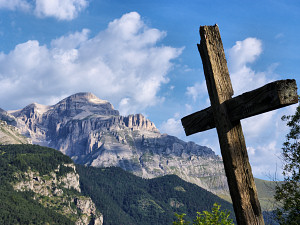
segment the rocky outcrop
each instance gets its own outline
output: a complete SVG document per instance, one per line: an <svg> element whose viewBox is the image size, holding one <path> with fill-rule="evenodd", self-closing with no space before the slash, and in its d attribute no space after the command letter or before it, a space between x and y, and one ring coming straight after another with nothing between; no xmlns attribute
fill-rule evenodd
<svg viewBox="0 0 300 225"><path fill-rule="evenodd" d="M77 208L85 215L87 215L87 217L81 217L82 219L83 224L87 224L102 225L103 223L103 216L99 215L95 206L95 205L89 197L83 197L79 198L75 198L74 201ZM81 223L76 223L79 224Z"/></svg>
<svg viewBox="0 0 300 225"><path fill-rule="evenodd" d="M37 172L29 170L25 172L18 172L14 175L18 182L13 183L14 189L18 191L31 191L35 193L34 198L46 207L53 209L69 218L79 225L89 224L102 225L103 223L103 217L101 213L97 211L96 207L91 198L80 195L80 191L79 176L76 172L74 164L62 164L55 170L48 174L41 175ZM70 171L64 174L59 173L61 165L70 169Z"/></svg>
<svg viewBox="0 0 300 225"><path fill-rule="evenodd" d="M118 123L123 125L123 124L128 128L132 129L133 130L146 130L155 132L159 132L158 130L152 122L144 117L142 114L137 114L135 115L130 115L126 117L120 117L120 122Z"/></svg>
<svg viewBox="0 0 300 225"><path fill-rule="evenodd" d="M108 102L100 99L90 93L79 93L66 98L52 106L45 106L35 103L28 106L21 110L10 112L16 119L19 127L24 134L31 138L34 143L54 148L69 156L77 163L99 167L118 166L139 176L150 178L170 174L176 174L188 182L192 182L213 192L218 193L227 188L227 184L222 161L212 150L206 147L197 145L192 142L184 142L175 137L160 133L153 123L141 114L125 116L120 116L118 111Z"/></svg>
<svg viewBox="0 0 300 225"><path fill-rule="evenodd" d="M7 124L7 122L5 121L0 120L0 144L26 144L31 143L30 139L29 139L22 135L20 131L17 127Z"/></svg>
<svg viewBox="0 0 300 225"><path fill-rule="evenodd" d="M14 117L4 110L0 108L0 120L4 121L9 125L16 126L17 124L17 123Z"/></svg>

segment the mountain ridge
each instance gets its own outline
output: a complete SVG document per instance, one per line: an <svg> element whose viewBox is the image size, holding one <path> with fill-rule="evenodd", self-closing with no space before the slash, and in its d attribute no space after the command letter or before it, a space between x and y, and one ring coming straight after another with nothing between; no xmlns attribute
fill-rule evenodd
<svg viewBox="0 0 300 225"><path fill-rule="evenodd" d="M223 164L221 158L215 154L212 150L204 146L197 145L193 142L184 142L176 137L165 134L161 134L154 123L141 114L121 116L118 110L114 109L112 104L105 100L101 100L93 94L82 92L70 96L51 106L46 106L35 103L27 106L20 110L10 112L17 122L17 126L21 131L22 134L32 139L32 143L53 148L58 150L69 156L77 163L98 167L118 166L139 176L146 178L151 178L171 174L175 174L185 180L196 184L215 193L224 192L228 190L226 177L223 168Z"/></svg>

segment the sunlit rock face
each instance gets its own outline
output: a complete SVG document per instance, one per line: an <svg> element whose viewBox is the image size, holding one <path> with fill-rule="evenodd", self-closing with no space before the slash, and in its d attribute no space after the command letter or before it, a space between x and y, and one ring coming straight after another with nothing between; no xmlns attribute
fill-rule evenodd
<svg viewBox="0 0 300 225"><path fill-rule="evenodd" d="M31 142L31 140L22 135L19 129L16 127L12 125L9 125L6 121L0 120L0 145L9 144L30 144Z"/></svg>
<svg viewBox="0 0 300 225"><path fill-rule="evenodd" d="M17 122L17 125L23 134L31 138L33 143L42 145L54 148L69 156L77 163L98 167L118 166L139 176L146 178L150 178L170 174L176 174L185 180L191 182L216 193L221 193L228 188L221 158L215 155L213 151L206 147L198 145L192 142L185 142L173 136L165 134L161 134L152 122L141 114L121 116L108 101L102 100L90 93L78 93L64 99L52 106L46 106L35 103L31 104L20 110L10 112Z"/></svg>
<svg viewBox="0 0 300 225"><path fill-rule="evenodd" d="M62 164L48 174L40 175L39 172L28 170L24 172L19 171L15 173L16 181L12 185L16 191L30 191L34 193L34 199L36 200L45 207L52 209L68 218L72 218L76 225L86 225L90 224L101 225L103 224L103 215L97 210L95 205L91 198L80 194L81 190L80 188L79 177L74 164ZM69 172L61 175L57 175L61 166L71 168Z"/></svg>

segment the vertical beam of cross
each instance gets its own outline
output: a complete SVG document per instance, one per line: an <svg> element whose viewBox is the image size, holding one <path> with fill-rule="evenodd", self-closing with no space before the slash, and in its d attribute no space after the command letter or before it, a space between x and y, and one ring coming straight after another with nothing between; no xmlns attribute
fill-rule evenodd
<svg viewBox="0 0 300 225"><path fill-rule="evenodd" d="M264 222L251 168L249 161L244 137L240 121L231 122L224 102L232 98L233 92L222 42L220 35L218 25L213 26L201 26L200 31L201 41L198 47L202 59L205 77L208 90L217 131L226 174L230 192L237 221L239 225L252 224L263 225Z"/></svg>

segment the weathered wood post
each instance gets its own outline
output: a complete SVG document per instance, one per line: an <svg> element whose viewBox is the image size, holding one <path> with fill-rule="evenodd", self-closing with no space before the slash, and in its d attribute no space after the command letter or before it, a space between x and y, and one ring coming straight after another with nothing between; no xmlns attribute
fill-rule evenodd
<svg viewBox="0 0 300 225"><path fill-rule="evenodd" d="M188 135L215 127L216 126L222 155L230 192L237 221L239 225L246 225L252 224L263 225L264 222L251 168L248 157L245 141L242 130L240 119L245 118L292 104L298 103L297 89L295 80L288 80L273 82L263 87L236 97L232 98L233 92L222 42L220 35L218 25L213 26L201 26L200 31L201 41L198 47L202 60L205 77L211 103L211 107L183 118L182 123L186 133Z"/></svg>

